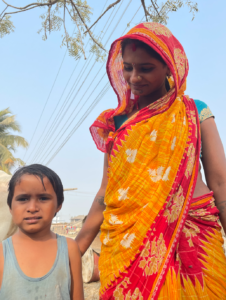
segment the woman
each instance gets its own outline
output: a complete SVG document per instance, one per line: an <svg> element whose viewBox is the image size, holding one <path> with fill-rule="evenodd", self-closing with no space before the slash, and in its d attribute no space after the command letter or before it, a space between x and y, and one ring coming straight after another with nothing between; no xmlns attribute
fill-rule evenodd
<svg viewBox="0 0 226 300"><path fill-rule="evenodd" d="M77 238L82 254L86 250L101 226L102 249L99 264L101 284L100 298L121 300L138 299L226 299L226 260L223 250L223 241L218 223L219 213L222 225L226 230L226 162L223 147L211 112L204 102L194 100L184 95L188 70L188 62L182 46L164 25L153 23L143 23L133 28L125 35L112 44L107 64L107 70L110 82L118 98L119 105L116 109L103 112L91 127L91 133L98 149L105 152L104 173L101 187L95 199L83 228ZM200 170L200 154L202 159L208 188L202 180Z"/></svg>

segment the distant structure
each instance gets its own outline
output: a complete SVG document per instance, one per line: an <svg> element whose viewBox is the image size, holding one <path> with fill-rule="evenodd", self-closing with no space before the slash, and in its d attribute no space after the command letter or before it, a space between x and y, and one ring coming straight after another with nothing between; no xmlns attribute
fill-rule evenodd
<svg viewBox="0 0 226 300"><path fill-rule="evenodd" d="M63 223L66 221L62 220L62 219L60 215L55 215L57 216L53 218L52 223L52 224L56 224Z"/></svg>
<svg viewBox="0 0 226 300"><path fill-rule="evenodd" d="M83 215L78 215L80 216L71 217L71 223L72 225L78 227L76 228L80 228L82 227L83 219L86 217Z"/></svg>

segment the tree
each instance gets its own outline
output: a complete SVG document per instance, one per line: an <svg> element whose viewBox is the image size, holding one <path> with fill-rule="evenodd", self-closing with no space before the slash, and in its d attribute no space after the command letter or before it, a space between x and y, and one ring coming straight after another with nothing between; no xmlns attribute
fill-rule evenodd
<svg viewBox="0 0 226 300"><path fill-rule="evenodd" d="M84 47L84 40L88 35L90 42L90 52L95 53L97 59L104 59L106 50L105 50L98 37L95 36L91 30L96 23L109 11L116 5L117 5L123 0L117 0L108 6L104 12L99 17L89 28L88 25L92 11L91 7L88 5L86 0L37 0L37 2L31 3L23 7L18 7L10 4L5 0L1 0L6 6L0 14L0 38L14 31L14 26L11 20L11 15L14 14L28 11L36 8L45 9L45 12L40 16L42 20L42 28L38 31L43 33L43 40L46 40L51 31L59 31L62 27L64 30L62 41L62 45L66 45L70 55L77 59L83 54L86 60L86 57ZM160 0L147 0L148 4L145 3L145 0L140 0L143 8L145 17L147 22L150 21L166 24L170 13L175 12L183 6L187 6L192 14L194 19L195 14L198 10L197 3L191 0L165 0L160 5ZM69 21L74 23L76 29L74 33L70 35L67 30L66 25L66 20L69 16Z"/></svg>
<svg viewBox="0 0 226 300"><path fill-rule="evenodd" d="M24 162L20 159L13 156L12 152L15 152L17 147L20 146L24 148L25 148L29 147L27 142L23 137L16 135L11 134L10 132L13 131L20 132L20 128L19 124L15 121L15 115L11 115L11 113L9 109L8 108L1 111L0 112L0 170L2 170L7 173L10 174L10 169L17 163L19 163L19 165L24 165Z"/></svg>

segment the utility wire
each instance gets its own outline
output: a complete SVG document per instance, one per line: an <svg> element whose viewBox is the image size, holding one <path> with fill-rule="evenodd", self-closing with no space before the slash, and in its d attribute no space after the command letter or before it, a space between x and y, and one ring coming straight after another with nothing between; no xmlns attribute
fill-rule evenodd
<svg viewBox="0 0 226 300"><path fill-rule="evenodd" d="M78 128L83 122L85 119L87 117L94 107L92 107L92 108L87 114L87 112L89 109L87 110L85 114L86 114L84 118L83 119L81 118L79 122L81 123L78 126L78 122L74 128L65 140L54 154L47 163L48 165L52 160L63 147L70 138ZM140 6L137 11L132 18L130 22L132 22L133 18L135 17L138 12L140 8ZM95 103L95 107L96 105L98 103ZM98 102L101 100L100 98ZM125 31L127 29L126 27ZM93 105L92 103L91 106Z"/></svg>
<svg viewBox="0 0 226 300"><path fill-rule="evenodd" d="M78 114L77 112L76 116L74 116L72 120L63 133L58 139L52 148L47 155L46 152L50 149L51 145L51 143L49 147L43 156L45 157L48 156L48 155L55 147L58 142L62 138L64 134L73 122L76 117ZM89 89L90 88L88 88L80 99L80 100L70 115L69 119L65 123L61 130L60 129L60 133L69 121L69 120L75 111L82 100ZM112 31L112 32L107 41L105 44L106 45L109 40L109 39L116 28L120 22L125 12L132 1L133 0L130 0L127 6L123 12L116 25ZM95 87L92 93L91 92L91 96L95 90L100 83L104 76L106 76L106 74L105 72L103 76L97 85ZM103 66L106 63L103 63L103 64L97 73L98 74L101 70ZM87 77L86 77L79 89L80 91L80 89L85 81L86 81ZM91 68L92 69L96 63L96 60ZM83 105L82 107L84 107L85 103L89 100L87 99ZM76 93L75 98L77 95ZM90 76L90 71L89 74ZM81 110L80 108L80 110L79 113ZM58 135L59 137L59 132ZM46 153L46 156L45 155Z"/></svg>
<svg viewBox="0 0 226 300"><path fill-rule="evenodd" d="M59 141L61 140L66 132L74 121L74 120L77 116L93 94L97 87L106 75L105 72L97 84L91 92L89 96L88 96L86 100L83 104L79 111L77 113L72 119L71 121L63 132L60 136L59 135L62 131L64 128L63 126L58 134L58 138L54 145L51 145L51 143L49 148L48 148L43 156L44 157L43 160L47 157L56 146L58 142ZM77 108L78 107L78 103L77 105L72 112L69 118L70 120L70 118L73 114ZM87 89L82 97L83 98L87 91L88 91ZM50 151L47 153L48 149ZM102 67L101 65L101 67L100 70Z"/></svg>
<svg viewBox="0 0 226 300"><path fill-rule="evenodd" d="M57 108L67 87L71 79L73 74L74 74L75 70L77 67L80 61L80 59L79 59L75 67L70 76L69 80L68 80L66 85L56 106L53 112L46 125L44 130L41 135L42 137L44 133L44 132L48 126L49 123ZM41 118L46 106L49 99L58 76L63 63L67 52L67 49L66 49L61 65L56 77L53 85L50 92L46 102L45 104L39 120L35 130L32 137L31 141L29 145L30 146L31 143L33 139L35 133L37 129L40 122ZM108 0L106 0L106 1L102 10L101 13L102 14L107 4ZM39 143L39 139L34 148L34 149L36 148L38 143ZM85 47L85 49L86 49L88 45L88 41ZM25 157L28 149L28 147L25 153L24 157ZM96 24L93 31L93 33L95 29L97 24ZM28 161L31 155L31 153L27 160ZM73 35L75 30L74 28Z"/></svg>
<svg viewBox="0 0 226 300"><path fill-rule="evenodd" d="M47 162L46 165L48 165L54 158L64 146L72 136L76 130L77 130L87 117L94 108L106 93L110 88L110 84L108 82L105 86L93 102L87 110L80 119L79 121L73 129L68 136L64 141L58 148L52 156Z"/></svg>
<svg viewBox="0 0 226 300"><path fill-rule="evenodd" d="M66 114L76 97L81 89L83 85L86 81L95 65L97 61L95 61L88 72L88 75L87 75L82 83L78 89L76 94L72 100L71 101L69 105L64 113L65 114ZM125 12L128 7L128 4L127 7L122 14L118 22L117 21L117 26L115 26L114 30L118 25L122 18ZM62 122L63 118L58 118L58 122L55 128L59 127L60 123ZM111 19L113 20L117 13L120 8L120 6L119 6L113 18ZM79 102L76 106L76 109L80 103L81 102L83 97L82 96ZM89 86L85 93L88 92L88 91L91 86ZM65 124L70 120L67 120L63 127L67 125ZM50 142L51 138L47 141ZM129 4L130 4L132 0L130 0ZM72 113L69 118L70 119L71 115L72 117ZM107 43L105 43L104 48L106 44ZM110 37L112 34L111 32L111 34ZM110 36L108 39L109 40ZM49 147L47 150L48 151ZM99 71L98 72L99 74ZM80 77L81 79L81 76ZM74 110L73 111L74 113Z"/></svg>
<svg viewBox="0 0 226 300"><path fill-rule="evenodd" d="M44 150L42 146L46 147L46 141L49 141L49 137L51 140L51 134L53 131L55 125L55 128L58 128L63 119L64 118L59 118L59 117L62 112L63 115L63 111L66 105L70 99L74 91L77 86L76 83L79 82L82 77L84 73L83 70L88 63L90 63L94 55L94 52L91 57L91 54L84 64L82 69L80 72L80 76L78 76L73 85L64 102L60 110L54 120L51 126L46 135L43 139L43 141L36 152L32 160L35 161L40 156L42 151ZM73 102L75 97L72 100L64 113L64 114L67 113L68 109L69 109ZM106 27L107 24L111 18L111 16L113 13L115 9L115 6L114 8L104 27ZM111 23L113 20L120 7L119 5L119 7L111 21L109 25L111 25ZM95 62L89 71L88 73L89 75L94 66L96 62ZM76 92L78 93L80 89L79 87L79 90ZM106 32L106 30L104 34L105 36ZM59 122L56 124L57 120ZM86 76L85 81L87 78ZM85 82L84 80L83 84Z"/></svg>
<svg viewBox="0 0 226 300"><path fill-rule="evenodd" d="M39 118L36 126L31 139L24 155L23 159L23 161L27 153L28 149L29 149L34 137L40 122L45 109L48 102L51 94L54 87L59 74L63 64L65 57L66 57L67 49L66 49L63 59L59 68L56 76L50 91L44 106L40 116Z"/></svg>

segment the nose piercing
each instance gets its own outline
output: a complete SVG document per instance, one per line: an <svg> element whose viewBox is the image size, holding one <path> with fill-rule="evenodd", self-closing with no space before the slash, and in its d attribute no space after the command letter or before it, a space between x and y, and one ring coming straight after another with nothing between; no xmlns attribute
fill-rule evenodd
<svg viewBox="0 0 226 300"><path fill-rule="evenodd" d="M137 78L139 80L143 79L141 77L141 76L138 75Z"/></svg>

